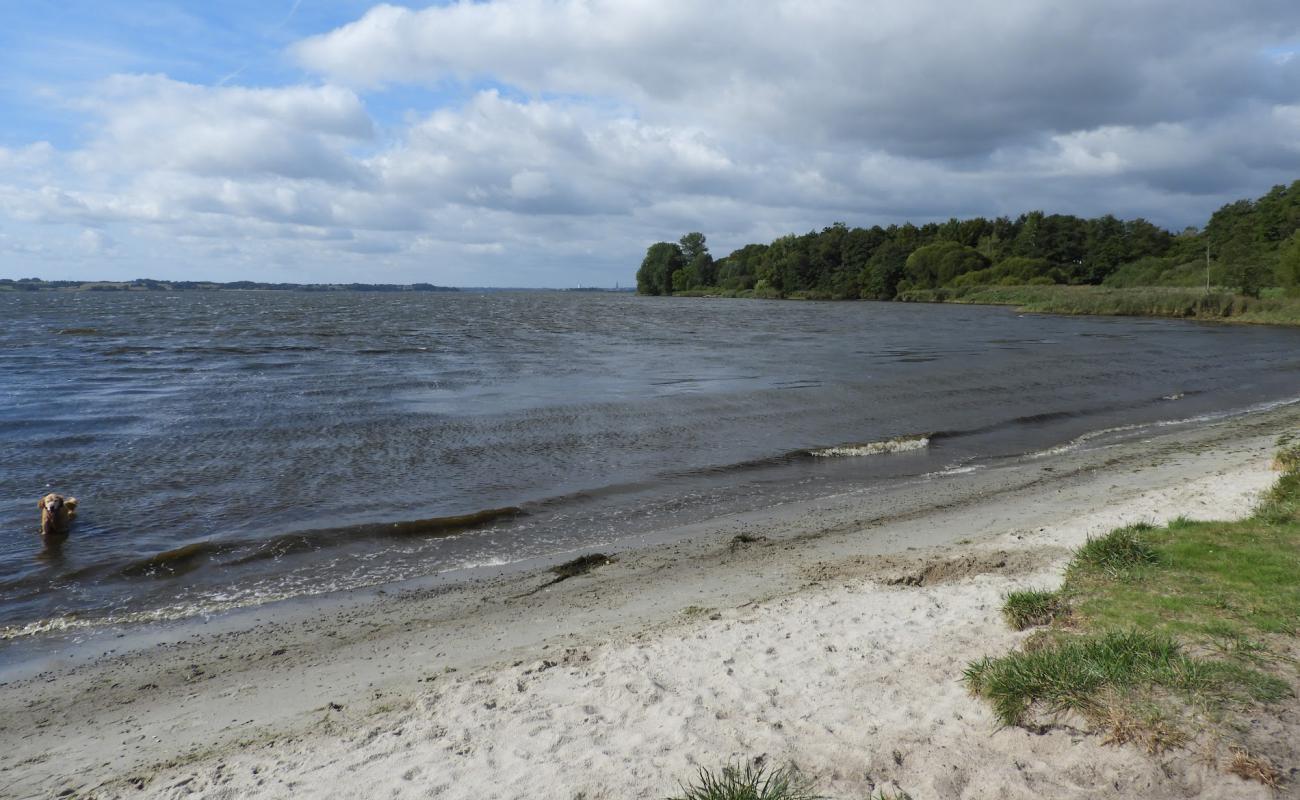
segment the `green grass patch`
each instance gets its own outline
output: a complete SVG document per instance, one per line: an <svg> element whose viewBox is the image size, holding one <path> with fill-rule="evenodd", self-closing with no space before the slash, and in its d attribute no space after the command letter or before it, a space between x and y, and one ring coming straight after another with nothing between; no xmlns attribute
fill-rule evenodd
<svg viewBox="0 0 1300 800"><path fill-rule="evenodd" d="M1003 725L1028 724L1035 713L1077 712L1109 733L1110 742L1142 741L1153 751L1185 741L1187 735L1210 731L1230 739L1247 729L1235 715L1243 708L1291 697L1299 669L1288 656L1300 631L1300 454L1283 451L1278 460L1286 470L1249 518L1235 521L1193 521L1180 517L1162 528L1139 523L1088 541L1073 556L1059 592L1017 592L1007 596L1003 611L1010 625L1020 630L1050 617L1051 626L1033 635L1015 653L971 663L964 678L971 692L988 700Z"/></svg>
<svg viewBox="0 0 1300 800"><path fill-rule="evenodd" d="M1064 608L1058 593L1053 591L1039 590L1022 590L1008 594L1003 605L1003 615L1011 626L1018 631L1031 627L1049 624Z"/></svg>
<svg viewBox="0 0 1300 800"><path fill-rule="evenodd" d="M999 721L1008 726L1021 724L1033 703L1040 702L1051 712L1076 711L1094 719L1100 715L1109 696L1144 694L1157 687L1180 693L1190 701L1202 703L1253 700L1266 702L1284 697L1289 687L1279 679L1230 663L1189 657L1169 635L1131 631L1070 638L1040 650L1017 652L1003 658L979 660L968 667L964 676L969 690L990 700Z"/></svg>
<svg viewBox="0 0 1300 800"><path fill-rule="evenodd" d="M1112 537L1091 541L1069 566L1064 589L1074 613L1091 629L1109 630L1126 627L1162 631L1194 643L1216 647L1226 640L1252 640L1264 635L1296 635L1300 610L1300 525L1288 511L1297 502L1289 487L1278 484L1253 518L1234 522L1177 522L1170 526L1137 532L1125 528L1119 538L1124 546L1090 547Z"/></svg>
<svg viewBox="0 0 1300 800"><path fill-rule="evenodd" d="M792 765L769 770L765 765L747 762L742 765L729 765L717 770L701 769L695 781L681 787L681 792L668 800L821 800L822 796L815 793L810 784Z"/></svg>

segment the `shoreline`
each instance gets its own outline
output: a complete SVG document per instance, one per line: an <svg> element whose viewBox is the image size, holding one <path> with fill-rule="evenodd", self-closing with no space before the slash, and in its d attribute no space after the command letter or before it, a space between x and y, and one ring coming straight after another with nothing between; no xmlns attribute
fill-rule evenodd
<svg viewBox="0 0 1300 800"><path fill-rule="evenodd" d="M1004 630L997 612L1001 592L1047 581L1081 539L1128 521L1237 516L1269 482L1275 436L1300 424L1300 408L1286 407L1104 447L1030 459L873 495L865 490L736 514L661 533L666 542L615 553L615 563L528 595L547 579L540 566L500 571L455 587L433 578L251 610L115 639L100 636L49 657L36 674L6 678L0 698L0 730L13 745L0 762L14 796L53 796L66 789L98 796L180 796L187 793L347 795L390 778L393 791L418 795L447 780L447 796L521 796L530 787L545 796L663 796L700 767L763 753L829 779L819 788L836 796L860 796L889 781L919 797L1000 791L1027 798L1051 785L1054 796L1100 796L1088 788L1046 783L1065 773L1042 763L1025 786L993 782L1016 777L978 762L1013 738L1011 750L1053 748L1143 782L1149 796L1183 796L1147 757L1055 731L1026 744L1022 730L996 731L988 712L957 684L967 658L1006 650L1023 636ZM866 691L883 716L872 722L869 712L817 731L818 719L847 713ZM892 768L897 742L917 738L908 709L935 725L931 744L915 741ZM851 655L877 679L863 686L840 663ZM360 750L385 767L344 770ZM926 675L940 702L915 694ZM943 784L944 770L965 774L965 786ZM947 752L965 767L925 763ZM798 648L783 646L784 636L808 639ZM846 773L853 759L876 766ZM591 762L580 771L565 761L581 757ZM1223 784L1246 798L1255 788ZM1189 768L1187 780L1216 781ZM945 725L970 737L943 738ZM746 682L727 674L756 669ZM818 691L803 697L803 677ZM831 649L807 650L825 637ZM757 540L732 546L737 535Z"/></svg>
<svg viewBox="0 0 1300 800"><path fill-rule="evenodd" d="M762 296L740 292L705 293L695 290L676 292L670 296L703 299L771 300L801 302L851 302L974 306L1008 308L1018 313L1066 316L1149 318L1192 322L1285 327L1300 327L1300 303L1291 297L1252 298L1221 288L1207 292L1199 289L1179 286L1123 287L1055 284L1047 286L1031 285L952 287L911 290L891 299L818 296Z"/></svg>

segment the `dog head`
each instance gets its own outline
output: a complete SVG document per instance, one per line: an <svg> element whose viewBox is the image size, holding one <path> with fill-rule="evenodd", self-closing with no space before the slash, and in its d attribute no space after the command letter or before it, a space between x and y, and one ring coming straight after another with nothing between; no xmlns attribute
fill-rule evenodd
<svg viewBox="0 0 1300 800"><path fill-rule="evenodd" d="M39 506L43 513L43 516L56 516L63 508L65 504L65 498L58 494L54 493L50 493L43 497L39 502Z"/></svg>
<svg viewBox="0 0 1300 800"><path fill-rule="evenodd" d="M40 499L38 504L41 514L41 531L43 536L50 537L61 537L67 535L71 519L76 513L77 502L76 498L67 498L55 493L50 493Z"/></svg>

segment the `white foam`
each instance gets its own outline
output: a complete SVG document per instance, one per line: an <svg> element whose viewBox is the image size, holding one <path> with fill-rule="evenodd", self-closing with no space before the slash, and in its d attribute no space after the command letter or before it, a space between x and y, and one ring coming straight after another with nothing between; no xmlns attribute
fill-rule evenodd
<svg viewBox="0 0 1300 800"><path fill-rule="evenodd" d="M288 593L248 597L238 600L201 602L189 604L178 604L155 609L96 617L83 618L75 615L67 615L38 620L21 625L16 625L0 628L0 641L44 634L122 625L179 620L191 617L208 615L290 598L296 595Z"/></svg>
<svg viewBox="0 0 1300 800"><path fill-rule="evenodd" d="M926 449L931 442L928 436L910 436L891 439L882 441L838 446L809 451L809 456L829 458L834 457L857 457Z"/></svg>
<svg viewBox="0 0 1300 800"><path fill-rule="evenodd" d="M930 478L939 477L946 477L972 473L982 468L982 465L968 465L964 466L958 466L947 468L937 472L927 473L926 477Z"/></svg>

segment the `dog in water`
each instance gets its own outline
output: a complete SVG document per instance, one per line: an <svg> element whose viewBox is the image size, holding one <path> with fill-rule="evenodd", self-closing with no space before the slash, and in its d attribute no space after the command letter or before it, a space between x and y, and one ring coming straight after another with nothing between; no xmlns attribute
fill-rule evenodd
<svg viewBox="0 0 1300 800"><path fill-rule="evenodd" d="M47 540L61 540L68 535L71 522L75 515L78 502L75 498L67 498L55 493L49 493L39 500L39 507L41 514L41 534Z"/></svg>

